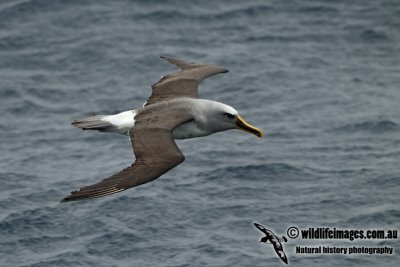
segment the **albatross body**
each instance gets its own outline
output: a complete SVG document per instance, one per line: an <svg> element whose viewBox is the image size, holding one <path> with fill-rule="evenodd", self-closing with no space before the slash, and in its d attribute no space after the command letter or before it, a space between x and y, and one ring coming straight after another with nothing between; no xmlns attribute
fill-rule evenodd
<svg viewBox="0 0 400 267"><path fill-rule="evenodd" d="M100 197L116 193L152 181L184 161L184 157L176 145L173 139L185 139L205 136L215 133L232 129L240 129L253 134L259 137L263 137L263 132L245 122L234 108L223 103L198 98L198 85L204 79L215 74L228 72L228 69L207 65L191 63L180 60L162 57L164 59L181 68L181 71L164 77L152 86L152 94L142 108L123 112L113 115L100 115L83 118L73 121L72 125L85 130L96 130L104 132L114 132L130 136L136 159L131 166L112 176L96 184L84 187L77 191L71 192L71 195L63 199L62 202Z"/></svg>
<svg viewBox="0 0 400 267"><path fill-rule="evenodd" d="M172 136L175 139L186 139L205 136L218 132L236 128L230 123L227 125L222 124L218 121L214 122L212 119L215 111L223 112L234 116L238 116L238 112L231 107L222 103L214 101L202 99L183 98L179 98L167 102L170 105L174 105L183 107L193 115L193 120L182 124L173 129ZM85 118L71 122L75 126L87 130L94 130L119 133L129 135L130 130L135 126L135 119L136 115L141 113L146 107L144 108L122 112L114 115L94 116ZM164 102L154 104L153 109L162 109L166 106ZM226 127L232 127L227 129ZM258 132L253 133L258 134Z"/></svg>

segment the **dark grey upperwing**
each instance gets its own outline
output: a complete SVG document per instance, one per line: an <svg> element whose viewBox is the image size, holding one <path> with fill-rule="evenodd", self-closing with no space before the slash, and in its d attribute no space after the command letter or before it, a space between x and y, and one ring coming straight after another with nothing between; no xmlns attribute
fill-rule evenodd
<svg viewBox="0 0 400 267"><path fill-rule="evenodd" d="M82 199L96 198L112 194L152 181L184 161L184 156L176 145L172 137L172 130L181 124L186 122L192 120L192 116L187 110L180 107L173 107L169 106L167 110L161 107L158 111L152 108L144 110L135 117L135 126L131 129L130 134L132 144L136 160L131 166L112 176L96 184L84 187L77 191L71 192L71 195L63 199L62 202L77 200Z"/></svg>
<svg viewBox="0 0 400 267"><path fill-rule="evenodd" d="M167 75L163 77L156 83L152 85L152 93L145 105L150 105L154 103L179 97L198 98L198 86L200 82L206 78L219 73L224 73L228 72L228 69L204 64L189 63L181 60L164 57L160 57L181 68L181 71L176 73Z"/></svg>
<svg viewBox="0 0 400 267"><path fill-rule="evenodd" d="M284 253L283 248L280 242L278 240L279 244L275 243L273 243L274 248L276 252L279 257L284 263L288 264L288 260L286 254Z"/></svg>
<svg viewBox="0 0 400 267"><path fill-rule="evenodd" d="M267 229L262 225L257 223L253 223L255 227L261 231L265 234L269 236L271 233L270 233L271 231Z"/></svg>

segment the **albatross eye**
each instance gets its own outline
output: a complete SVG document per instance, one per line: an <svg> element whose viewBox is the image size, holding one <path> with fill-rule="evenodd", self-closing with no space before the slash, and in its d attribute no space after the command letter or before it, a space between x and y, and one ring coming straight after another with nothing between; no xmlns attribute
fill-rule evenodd
<svg viewBox="0 0 400 267"><path fill-rule="evenodd" d="M230 119L234 119L235 117L235 115L228 113L226 113L224 114L226 118Z"/></svg>

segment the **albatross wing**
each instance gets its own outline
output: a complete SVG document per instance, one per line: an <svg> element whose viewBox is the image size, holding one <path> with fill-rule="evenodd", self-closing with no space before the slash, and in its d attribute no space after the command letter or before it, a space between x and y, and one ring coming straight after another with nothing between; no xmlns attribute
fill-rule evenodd
<svg viewBox="0 0 400 267"><path fill-rule="evenodd" d="M154 103L179 97L198 98L198 86L200 82L206 78L216 74L228 72L228 69L209 65L190 63L181 60L164 57L160 57L181 68L181 71L176 73L167 75L163 77L156 83L152 85L152 93L145 105L150 105Z"/></svg>
<svg viewBox="0 0 400 267"><path fill-rule="evenodd" d="M192 116L187 111L182 108L171 108L162 113L154 114L150 109L139 114L135 117L136 121L134 128L131 129L130 134L132 144L136 160L131 166L112 176L96 184L84 187L77 191L71 192L71 195L61 200L64 202L82 199L96 198L117 193L132 187L152 181L184 161L184 157L174 141L172 135L172 130L181 124L191 120Z"/></svg>

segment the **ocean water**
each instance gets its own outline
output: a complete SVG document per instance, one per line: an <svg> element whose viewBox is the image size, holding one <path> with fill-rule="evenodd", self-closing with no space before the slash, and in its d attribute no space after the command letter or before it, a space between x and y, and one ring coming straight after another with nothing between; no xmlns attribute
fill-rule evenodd
<svg viewBox="0 0 400 267"><path fill-rule="evenodd" d="M259 222L280 236L290 227L332 227L354 229L400 229L400 103L400 2L396 0L352 1L299 0L278 1L197 1L1 0L0 8L0 267L87 266L105 267L158 266L284 266L269 245L258 244L261 234L251 223ZM159 59L160 55L227 67L231 72L205 80L200 89L201 97L223 102L235 107L245 120L265 130L266 138L262 139L237 131L224 132L207 137L176 142L186 156L186 161L154 182L108 197L87 201L60 204L59 200L78 188L101 180L131 164L133 159L130 143L126 136L78 130L70 125L71 120L92 114L111 114L140 107L150 94L150 85L164 75L177 69ZM305 240L289 239L284 248L291 266L396 266L400 261L400 246L398 240L366 240L365 246L394 247L395 255L299 255L294 249ZM311 245L336 245L332 240L312 240ZM362 241L341 241L342 246L360 246Z"/></svg>

